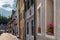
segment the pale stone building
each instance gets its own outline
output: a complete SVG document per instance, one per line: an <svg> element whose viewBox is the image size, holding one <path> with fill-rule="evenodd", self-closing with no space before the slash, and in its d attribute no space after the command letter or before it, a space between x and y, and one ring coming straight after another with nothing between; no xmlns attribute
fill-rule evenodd
<svg viewBox="0 0 60 40"><path fill-rule="evenodd" d="M19 37L19 20L18 11L16 10L17 11L12 11L12 15L11 18L12 18L8 24L9 28L11 27L12 34L18 37Z"/></svg>
<svg viewBox="0 0 60 40"><path fill-rule="evenodd" d="M59 10L60 10L60 8L59 9L60 5L59 4L60 3L60 0L36 0L36 16L37 18L36 18L37 20L36 20L36 31L35 32L36 32L36 40L60 40L60 33L59 34L60 26L59 23L60 23L60 20L59 17L60 17L59 13L60 11ZM33 17L31 17L31 15L30 15L31 11L33 8L31 9L31 8L29 8L30 3L26 2L29 1L30 2L30 0L25 0L25 2L27 6L27 8L25 7L27 9L27 11L25 11L25 21L26 21L26 40L34 40L34 36L33 37L31 37L31 24L30 21L31 21L31 18L33 18ZM51 27L52 26L52 29L49 29L49 27ZM28 4L27 3L28 3ZM29 4L29 5L28 4ZM49 31L50 30L50 31ZM52 31L51 31L52 30Z"/></svg>
<svg viewBox="0 0 60 40"><path fill-rule="evenodd" d="M60 0L36 0L36 8L37 6L36 11L37 22L36 25L37 23L36 28L36 40L60 40L60 17L59 19L60 15ZM52 33L51 30L51 29L48 28L52 26L53 30L52 28ZM49 29L50 31L48 31ZM53 25L51 25L51 24L52 24ZM39 27L40 27L40 28L39 29Z"/></svg>
<svg viewBox="0 0 60 40"><path fill-rule="evenodd" d="M34 0L25 0L25 19L26 31L26 40L34 40Z"/></svg>

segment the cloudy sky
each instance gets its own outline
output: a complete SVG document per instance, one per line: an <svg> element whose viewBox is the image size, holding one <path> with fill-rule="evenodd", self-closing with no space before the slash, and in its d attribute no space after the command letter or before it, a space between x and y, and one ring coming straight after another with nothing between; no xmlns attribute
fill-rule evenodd
<svg viewBox="0 0 60 40"><path fill-rule="evenodd" d="M16 0L0 0L0 14L4 15L5 16L10 16L12 14L12 10L16 10Z"/></svg>

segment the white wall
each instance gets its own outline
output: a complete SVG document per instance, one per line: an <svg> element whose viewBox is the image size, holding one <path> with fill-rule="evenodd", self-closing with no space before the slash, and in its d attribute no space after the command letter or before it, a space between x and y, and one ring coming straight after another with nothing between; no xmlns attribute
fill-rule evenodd
<svg viewBox="0 0 60 40"><path fill-rule="evenodd" d="M46 0L36 0L37 3L37 8L41 2L41 15L40 18L41 18L41 26L42 27L41 30L42 30L41 34L39 34L37 33L37 36L36 37L37 37L37 40L56 40L57 38L56 38L56 28L54 28L55 33L54 36L48 35L46 34ZM56 16L55 16L55 11L56 9L54 9L54 15L55 17L54 18L56 18ZM54 2L56 1L54 0ZM54 20L56 22L56 20ZM54 4L55 5L55 4ZM55 7L54 8L55 8ZM55 24L56 24L56 23ZM54 26L55 27L55 26ZM37 31L37 30L36 30Z"/></svg>
<svg viewBox="0 0 60 40"><path fill-rule="evenodd" d="M34 40L34 36L32 36L31 29L31 21L34 20L34 5L32 5L29 9L29 10L27 10L26 14L25 12L26 19L25 17L26 23L26 40ZM29 35L27 35L27 22L29 22ZM31 11L31 16L30 14L30 9Z"/></svg>

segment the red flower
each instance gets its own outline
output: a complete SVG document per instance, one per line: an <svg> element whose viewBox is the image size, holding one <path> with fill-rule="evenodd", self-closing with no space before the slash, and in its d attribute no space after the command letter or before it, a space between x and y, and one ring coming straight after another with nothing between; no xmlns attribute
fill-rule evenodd
<svg viewBox="0 0 60 40"><path fill-rule="evenodd" d="M48 27L54 27L54 24L48 24Z"/></svg>
<svg viewBox="0 0 60 40"><path fill-rule="evenodd" d="M48 28L47 31L53 34L54 34L54 24L48 24Z"/></svg>

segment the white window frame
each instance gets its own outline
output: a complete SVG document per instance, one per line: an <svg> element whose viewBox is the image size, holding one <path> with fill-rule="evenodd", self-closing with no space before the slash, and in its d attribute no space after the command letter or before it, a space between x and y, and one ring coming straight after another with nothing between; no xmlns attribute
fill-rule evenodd
<svg viewBox="0 0 60 40"><path fill-rule="evenodd" d="M46 9L47 5L47 0L45 0L45 33L45 37L53 39L57 38L56 37L55 35L56 31L55 33L56 29L56 24L55 26L56 22L56 19L55 21L56 17L55 8L55 0L53 0L54 2L54 35L49 35L46 33L47 31L47 20L46 22L47 18L47 12L46 14L47 10L46 12L47 8Z"/></svg>
<svg viewBox="0 0 60 40"><path fill-rule="evenodd" d="M37 35L40 35L41 37L42 33L42 25L41 27L42 22L40 25L41 31L41 33L38 33L38 22L37 25ZM38 16L38 11L40 7L40 12L41 10L41 3L40 3L37 8L37 14ZM42 16L40 17L40 21L41 23ZM41 12L40 13L41 16Z"/></svg>

